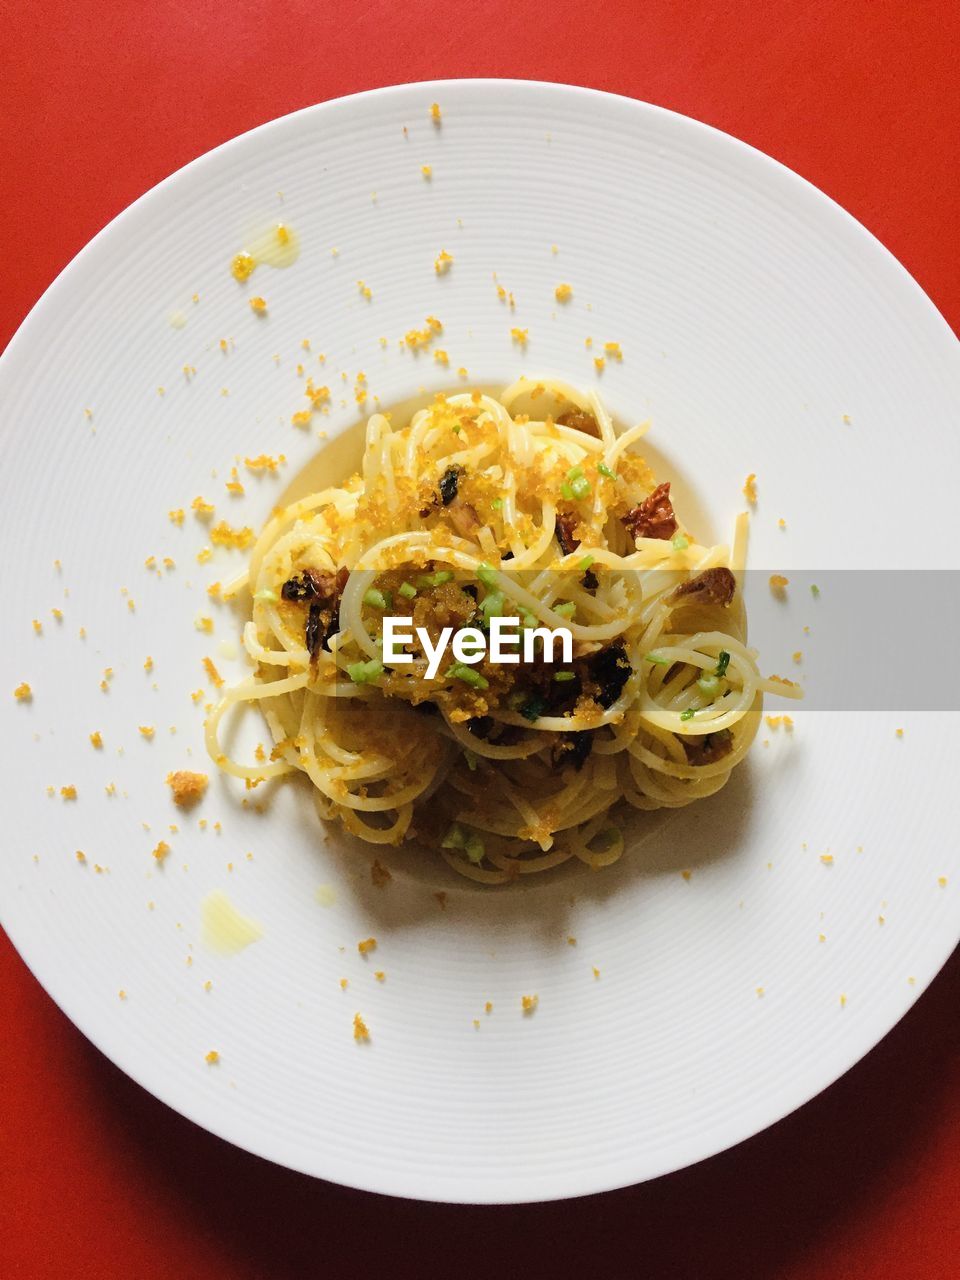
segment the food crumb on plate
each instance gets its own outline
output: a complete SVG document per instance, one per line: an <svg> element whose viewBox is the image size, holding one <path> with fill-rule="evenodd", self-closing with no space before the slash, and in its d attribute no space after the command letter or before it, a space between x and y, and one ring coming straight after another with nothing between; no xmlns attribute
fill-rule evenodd
<svg viewBox="0 0 960 1280"><path fill-rule="evenodd" d="M379 888L383 887L392 880L392 875L388 868L382 865L378 859L375 859L371 866L370 871L371 880L374 886Z"/></svg>
<svg viewBox="0 0 960 1280"><path fill-rule="evenodd" d="M556 301L562 303L566 303L572 296L573 292L572 287L569 283L564 282L559 284L555 287L554 294Z"/></svg>
<svg viewBox="0 0 960 1280"><path fill-rule="evenodd" d="M600 975L600 970L597 966L593 966L592 971L594 979L599 979Z"/></svg>
<svg viewBox="0 0 960 1280"><path fill-rule="evenodd" d="M371 1038L368 1028L359 1012L354 1014L353 1025L353 1034L355 1041L367 1041Z"/></svg>
<svg viewBox="0 0 960 1280"><path fill-rule="evenodd" d="M845 1008L847 1003L847 997L845 993L841 993L839 999L839 1003L841 1008Z"/></svg>
<svg viewBox="0 0 960 1280"><path fill-rule="evenodd" d="M76 785L71 784L60 787L60 795L66 800L75 800L77 797L77 792Z"/></svg>
<svg viewBox="0 0 960 1280"><path fill-rule="evenodd" d="M441 125L442 115L441 108L437 102L431 103L430 112L430 116L433 123L437 126Z"/></svg>
<svg viewBox="0 0 960 1280"><path fill-rule="evenodd" d="M940 876L937 883L940 888L946 888L948 883L947 876Z"/></svg>
<svg viewBox="0 0 960 1280"><path fill-rule="evenodd" d="M746 478L741 491L751 505L756 505L758 497L756 480L757 480L756 473L749 473Z"/></svg>
<svg viewBox="0 0 960 1280"><path fill-rule="evenodd" d="M376 949L377 945L377 941L374 937L370 937L357 943L357 948L359 953L364 955Z"/></svg>
<svg viewBox="0 0 960 1280"><path fill-rule="evenodd" d="M680 872L683 879L687 882L691 881L692 875L692 871L689 869L685 869Z"/></svg>
<svg viewBox="0 0 960 1280"><path fill-rule="evenodd" d="M384 971L378 970L374 974L376 980L381 983L385 981L386 975Z"/></svg>
<svg viewBox="0 0 960 1280"><path fill-rule="evenodd" d="M573 946L577 946L577 940L575 936L569 935L566 940L568 945Z"/></svg>
<svg viewBox="0 0 960 1280"><path fill-rule="evenodd" d="M173 801L181 808L189 808L199 801L208 786L208 775L190 771L180 770L167 775L166 782L171 788Z"/></svg>
<svg viewBox="0 0 960 1280"><path fill-rule="evenodd" d="M833 865L834 861L834 856L828 853L826 854L822 854L819 859L822 864L828 866Z"/></svg>
<svg viewBox="0 0 960 1280"><path fill-rule="evenodd" d="M493 1010L493 1003L490 1001L486 1001L484 1008L486 1014L490 1014Z"/></svg>
<svg viewBox="0 0 960 1280"><path fill-rule="evenodd" d="M14 696L17 701L28 701L32 699L32 688L28 683L23 682L14 689Z"/></svg>
<svg viewBox="0 0 960 1280"><path fill-rule="evenodd" d="M205 1056L204 1060L209 1065L217 1065L220 1061L220 1055L218 1051L214 1050L209 1050Z"/></svg>
<svg viewBox="0 0 960 1280"><path fill-rule="evenodd" d="M436 275L443 275L448 272L454 261L453 256L443 248L434 260L434 267Z"/></svg>
<svg viewBox="0 0 960 1280"><path fill-rule="evenodd" d="M103 745L102 734L98 731L90 733L89 740L92 746L96 749L101 749Z"/></svg>
<svg viewBox="0 0 960 1280"><path fill-rule="evenodd" d="M539 999L538 995L525 995L521 996L521 1007L524 1015L529 1015L534 1012L538 1005Z"/></svg>
<svg viewBox="0 0 960 1280"><path fill-rule="evenodd" d="M85 865L87 861L85 853L81 850L77 850L75 856L78 863L82 865Z"/></svg>
<svg viewBox="0 0 960 1280"><path fill-rule="evenodd" d="M152 853L153 858L161 865L170 852L170 847L165 841L161 840L153 850Z"/></svg>

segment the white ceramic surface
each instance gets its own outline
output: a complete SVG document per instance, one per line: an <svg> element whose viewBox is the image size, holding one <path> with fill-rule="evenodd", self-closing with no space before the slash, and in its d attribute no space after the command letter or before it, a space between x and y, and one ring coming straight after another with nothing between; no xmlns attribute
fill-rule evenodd
<svg viewBox="0 0 960 1280"><path fill-rule="evenodd" d="M220 778L192 817L174 811L163 777L175 767L207 768L201 737L205 653L231 678L244 668L223 655L239 623L204 590L241 561L233 550L197 564L208 530L188 509L196 494L216 502L218 519L257 526L321 443L357 422L356 371L385 406L459 381L497 385L528 371L599 385L621 420L651 418L655 464L721 535L740 506L744 475L760 476L751 563L764 568L957 566L955 526L960 371L956 340L913 280L857 222L794 174L728 136L651 106L577 89L531 83L473 81L404 86L325 104L269 124L196 161L138 201L88 246L39 303L0 362L0 501L8 687L1 698L5 835L0 877L4 925L42 984L85 1034L144 1087L210 1130L271 1159L345 1184L420 1198L490 1202L564 1197L629 1184L693 1162L762 1129L825 1087L873 1046L920 994L956 943L960 918L954 715L796 713L795 733L770 732L722 795L649 825L638 815L627 856L613 870L540 880L525 891L477 893L415 854L392 854L393 882L372 887L369 851L322 832L303 788L279 787L261 815ZM213 953L201 941L200 901L217 888L262 925L264 937L236 956ZM228 270L233 253L279 218L300 236L299 261L237 285ZM303 431L289 421L304 402L297 364L334 390L333 410ZM450 368L398 345L429 313L441 319ZM927 524L922 540L892 517L907 476L923 482ZM232 499L223 487L238 456L283 453L278 477L241 474L247 494ZM621 342L624 357L597 375L592 359L605 340ZM797 629L814 622L810 600L791 600ZM373 1039L355 1044L351 1020L359 1009ZM770 653L764 666L790 673L789 653ZM143 566L149 555L177 561L158 576ZM161 870L150 854L161 837L173 848ZM516 311L498 299L492 273L515 295ZM441 248L456 259L443 277L433 270ZM212 637L193 626L200 612L216 619ZM355 944L371 934L379 948L365 960ZM34 688L29 704L11 696L21 679ZM535 992L540 1006L525 1018L519 997ZM251 294L267 298L267 317L250 312ZM561 280L574 286L569 304L553 299ZM512 326L530 331L525 351L510 338Z"/></svg>

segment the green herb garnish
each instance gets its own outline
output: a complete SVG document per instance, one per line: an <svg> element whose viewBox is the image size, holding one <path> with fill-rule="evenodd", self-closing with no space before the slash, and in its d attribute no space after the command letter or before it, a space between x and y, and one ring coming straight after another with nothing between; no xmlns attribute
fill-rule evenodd
<svg viewBox="0 0 960 1280"><path fill-rule="evenodd" d="M346 669L351 681L357 684L373 683L385 672L382 662L378 659L367 660L348 665Z"/></svg>
<svg viewBox="0 0 960 1280"><path fill-rule="evenodd" d="M715 672L716 676L721 678L724 677L728 668L731 656L729 652L725 650L721 650L718 656L718 660Z"/></svg>
<svg viewBox="0 0 960 1280"><path fill-rule="evenodd" d="M467 664L458 662L453 664L446 672L446 678L455 678L475 688L484 689L489 688L489 682L477 671Z"/></svg>

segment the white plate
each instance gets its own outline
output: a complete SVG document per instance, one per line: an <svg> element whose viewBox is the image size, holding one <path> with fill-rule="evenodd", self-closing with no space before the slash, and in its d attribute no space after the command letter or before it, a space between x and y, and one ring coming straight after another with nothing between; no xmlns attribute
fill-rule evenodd
<svg viewBox="0 0 960 1280"><path fill-rule="evenodd" d="M361 368L384 406L459 380L500 385L526 370L599 385L623 420L652 416L656 466L725 534L748 470L760 477L751 562L765 569L956 566L958 347L937 312L902 268L848 215L792 173L728 136L651 106L583 90L531 83L474 81L405 86L324 104L267 125L200 159L139 200L91 243L39 303L5 354L0 372L7 693L2 697L6 846L1 875L5 927L41 983L86 1035L144 1087L211 1131L273 1160L344 1184L435 1200L503 1202L565 1197L633 1183L703 1158L762 1129L826 1086L878 1041L931 980L959 937L955 716L799 713L794 735L770 732L724 794L635 832L632 851L612 871L539 881L526 892L480 893L424 871L372 888L369 851L321 835L304 791L284 786L261 816L220 778L192 818L174 811L163 778L174 767L207 767L201 745L203 654L235 676L218 646L238 633L231 611L206 600L205 585L232 573L236 551L196 564L207 530L191 513L179 528L166 515L201 494L229 521L257 526L318 446L317 425L336 435L357 420L353 380ZM263 939L233 957L204 949L199 902L216 888L263 925ZM248 236L280 218L300 235L300 260L237 285L227 267ZM398 339L430 313L441 318L451 368L398 349ZM333 413L303 431L289 421L304 402L297 362L335 389ZM247 495L230 499L223 485L237 456L285 453L282 477L242 475ZM924 528L896 516L906 478L925 494ZM592 358L604 340L620 341L625 357L596 375ZM809 598L790 602L796 629L814 621ZM373 1040L354 1044L351 1019L360 1010ZM164 836L174 849L161 871L150 852ZM158 577L143 566L149 555L177 560ZM493 273L516 298L515 312L497 298ZM194 629L200 611L216 617L214 637ZM380 946L364 961L355 943L373 933ZM432 264L442 248L456 259L442 278ZM30 704L11 698L21 679L34 687ZM535 1015L521 1016L523 993L540 995ZM266 319L248 309L252 293L268 299ZM530 330L526 352L510 339L511 326ZM314 899L318 885L336 887L332 907ZM766 669L789 668L789 654L770 653ZM562 280L575 291L564 307L552 295ZM884 615L863 619L865 645Z"/></svg>

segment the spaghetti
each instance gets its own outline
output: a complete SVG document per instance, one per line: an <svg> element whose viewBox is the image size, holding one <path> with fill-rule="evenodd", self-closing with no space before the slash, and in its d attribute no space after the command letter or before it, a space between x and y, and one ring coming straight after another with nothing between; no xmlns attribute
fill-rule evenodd
<svg viewBox="0 0 960 1280"><path fill-rule="evenodd" d="M476 392L439 397L400 427L380 412L369 418L361 473L275 512L254 546L248 570L232 590L249 589L253 609L243 639L255 672L227 692L206 723L207 749L222 770L251 784L299 771L311 781L319 812L369 843L394 845L413 838L437 850L456 872L491 885L545 870L576 857L596 869L619 859L624 847L620 813L682 806L718 791L747 752L759 726L763 692L799 697L791 682L762 677L747 641L741 585L747 515L738 516L732 546L704 546L679 525L668 492L634 450L647 424L618 435L598 396L557 381L520 379L497 397ZM444 628L488 627L493 616L516 616L523 627L568 628L574 641L571 662L443 664L431 679L416 639L406 665L384 661L381 630L387 613L436 638ZM231 708L256 702L273 736L273 750L247 765L231 758L221 744L221 725Z"/></svg>

